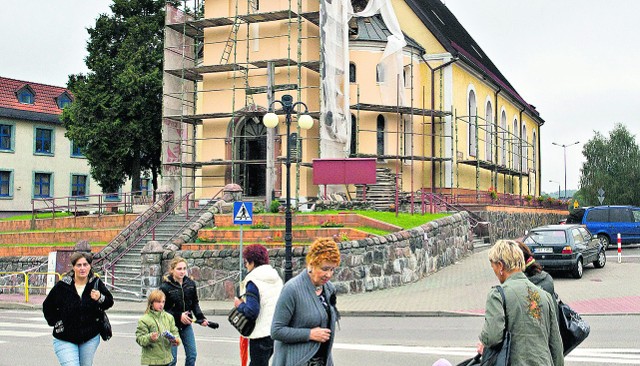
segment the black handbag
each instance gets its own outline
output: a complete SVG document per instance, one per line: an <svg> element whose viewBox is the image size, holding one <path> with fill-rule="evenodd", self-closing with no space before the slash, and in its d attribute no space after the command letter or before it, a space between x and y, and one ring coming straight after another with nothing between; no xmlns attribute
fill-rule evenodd
<svg viewBox="0 0 640 366"><path fill-rule="evenodd" d="M112 327L109 320L108 316L104 310L100 309L99 311L100 313L97 320L100 324L100 336L104 341L108 341L113 335L112 331ZM99 283L100 279L98 277L94 283L94 289L99 291Z"/></svg>
<svg viewBox="0 0 640 366"><path fill-rule="evenodd" d="M503 339L501 343L489 348L484 348L480 365L485 366L510 366L511 335L508 329L508 318L506 306L506 299L503 288L500 286L496 286L503 300L503 307L505 318L505 327L503 333Z"/></svg>
<svg viewBox="0 0 640 366"><path fill-rule="evenodd" d="M563 352L565 356L575 348L587 338L590 332L590 326L586 321L582 319L580 315L572 309L566 304L559 300L558 303L558 323L562 340L564 352Z"/></svg>
<svg viewBox="0 0 640 366"><path fill-rule="evenodd" d="M249 319L235 307L234 307L229 314L228 317L229 322L237 329L242 336L247 337L252 333L255 327L255 321Z"/></svg>

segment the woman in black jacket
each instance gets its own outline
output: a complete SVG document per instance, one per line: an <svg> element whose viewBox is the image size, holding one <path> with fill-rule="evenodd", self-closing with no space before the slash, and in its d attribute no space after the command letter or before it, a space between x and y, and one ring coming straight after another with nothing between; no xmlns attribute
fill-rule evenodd
<svg viewBox="0 0 640 366"><path fill-rule="evenodd" d="M113 298L103 282L95 276L91 267L92 253L76 252L70 258L73 269L55 284L43 303L43 313L49 325L53 327L53 346L60 365L69 365L92 366L94 355L100 342L101 318L101 312L113 306Z"/></svg>
<svg viewBox="0 0 640 366"><path fill-rule="evenodd" d="M194 366L196 361L197 355L195 336L191 325L194 321L192 316L195 316L197 322L206 327L209 323L200 309L196 286L195 282L187 276L187 264L185 259L180 257L175 257L170 263L169 273L165 276L160 288L165 294L166 298L164 310L171 314L174 318L176 325L179 330L180 338L184 346L186 357L185 366ZM172 346L173 361L168 366L175 366L177 362L177 346Z"/></svg>

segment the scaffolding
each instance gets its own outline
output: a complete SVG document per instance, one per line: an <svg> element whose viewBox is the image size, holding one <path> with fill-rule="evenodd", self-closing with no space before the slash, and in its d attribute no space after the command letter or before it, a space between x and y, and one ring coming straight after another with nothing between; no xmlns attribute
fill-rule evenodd
<svg viewBox="0 0 640 366"><path fill-rule="evenodd" d="M300 200L301 192L308 197L313 195L309 190L311 158L321 156L322 101L325 95L321 81L326 66L321 44L321 5L319 0L288 0L288 9L274 9L272 3L253 0L230 0L227 13L205 18L202 11L185 11L189 2L193 1L193 9L204 9L204 0L183 0L182 11L168 6L165 33L164 101L163 116L163 177L180 195L196 191L196 198L208 198L229 183L240 183L248 196L270 199L281 195L282 167L286 153L284 133L269 131L263 126L262 118L274 101L276 93L290 93L299 101L304 99L317 126L303 135L299 129L293 129L291 137L295 147L291 152L295 172L294 195L296 201ZM515 133L476 116L457 116L452 105L444 107L443 84L443 68L453 62L444 60L434 69L423 57L424 50L410 38L404 52L410 60L405 66L407 82L397 81L397 95L393 104L361 98L360 84L356 83L355 103L348 104L352 120L351 152L345 157L376 157L380 166L394 170L396 204L402 193L409 192L412 204L415 192L429 189L433 193L451 193L460 189L460 173L467 167L475 168L475 193L484 189L483 171L490 172L490 185L497 187L502 176L502 191L513 190L514 181L518 178L521 186L525 173L521 167L530 166L531 160L526 152L534 147ZM390 32L378 16L350 23L349 35L353 39L358 27L375 27L378 33ZM460 154L460 131L474 125L475 154ZM509 164L498 159L501 148L498 143L509 145ZM430 68L430 77L413 75L424 63ZM481 143L495 151L482 160L479 148ZM380 151L363 141L383 141L384 150ZM430 80L431 92L426 91L426 85L414 85L414 80ZM381 115L389 128L378 129L376 119ZM263 42L274 48L262 50Z"/></svg>

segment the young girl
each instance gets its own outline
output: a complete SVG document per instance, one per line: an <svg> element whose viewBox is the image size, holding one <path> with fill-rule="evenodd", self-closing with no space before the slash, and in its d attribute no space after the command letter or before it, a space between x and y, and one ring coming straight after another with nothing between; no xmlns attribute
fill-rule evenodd
<svg viewBox="0 0 640 366"><path fill-rule="evenodd" d="M165 294L160 290L154 290L149 294L148 303L145 313L139 321L136 331L136 341L142 348L141 364L144 365L162 366L167 365L173 361L173 356L171 352L171 348L180 344L179 333L172 316L168 313L164 311L165 299Z"/></svg>

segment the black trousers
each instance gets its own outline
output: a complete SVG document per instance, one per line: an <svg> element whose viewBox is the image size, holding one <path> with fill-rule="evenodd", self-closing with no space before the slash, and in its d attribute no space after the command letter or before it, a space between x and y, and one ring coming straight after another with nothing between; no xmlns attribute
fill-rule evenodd
<svg viewBox="0 0 640 366"><path fill-rule="evenodd" d="M249 339L249 349L250 361L249 366L269 366L269 360L273 353L274 341L270 336L256 339Z"/></svg>

